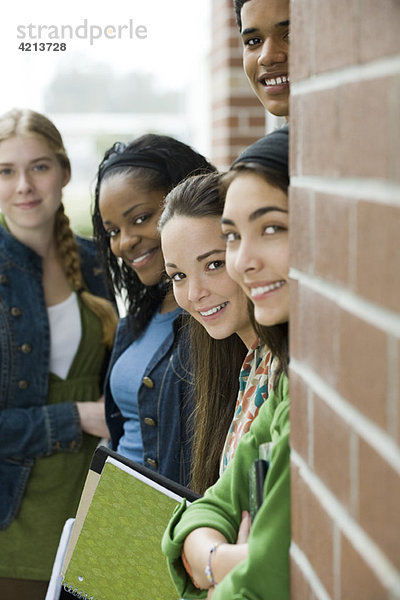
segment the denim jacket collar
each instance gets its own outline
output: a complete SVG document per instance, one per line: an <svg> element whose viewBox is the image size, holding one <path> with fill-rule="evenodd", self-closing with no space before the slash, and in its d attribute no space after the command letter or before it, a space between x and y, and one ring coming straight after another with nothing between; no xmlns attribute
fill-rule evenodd
<svg viewBox="0 0 400 600"><path fill-rule="evenodd" d="M38 270L39 275L42 271L42 258L33 250L21 242L10 233L5 225L4 217L0 222L0 252L7 257L11 264L14 264L24 270L26 269L28 264Z"/></svg>

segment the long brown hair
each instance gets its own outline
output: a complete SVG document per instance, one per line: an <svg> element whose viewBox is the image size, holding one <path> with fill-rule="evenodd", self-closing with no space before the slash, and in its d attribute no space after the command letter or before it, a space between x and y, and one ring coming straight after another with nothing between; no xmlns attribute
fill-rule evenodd
<svg viewBox="0 0 400 600"><path fill-rule="evenodd" d="M241 367L247 352L247 348L236 333L225 339L217 340L212 338L201 324L194 319L190 317L190 341L193 360L195 379L195 393L196 401L192 458L191 488L201 494L218 479L221 456L229 427L233 418L239 387L239 375Z"/></svg>
<svg viewBox="0 0 400 600"><path fill-rule="evenodd" d="M94 295L84 289L84 283L81 268L78 246L70 225L69 219L65 213L62 202L55 217L55 235L59 256L68 281L72 290L79 292L83 301L99 318L102 324L103 332L103 343L109 347L112 346L118 318L116 311L108 300ZM60 133L53 123L44 115L28 109L13 109L0 116L0 143L18 135L23 136L35 136L45 141L49 147L55 154L62 168L70 175L71 169L70 162Z"/></svg>
<svg viewBox="0 0 400 600"><path fill-rule="evenodd" d="M246 347L236 333L223 340L213 339L202 325L188 315L190 346L193 364L195 393L196 397L193 439L191 487L201 494L218 479L221 456L227 433L233 417L239 386L239 372L247 351ZM219 193L220 176L215 173L190 177L173 189L166 197L165 209L160 219L159 230L172 218L177 215L198 218L214 217L219 220L222 215L224 202Z"/></svg>

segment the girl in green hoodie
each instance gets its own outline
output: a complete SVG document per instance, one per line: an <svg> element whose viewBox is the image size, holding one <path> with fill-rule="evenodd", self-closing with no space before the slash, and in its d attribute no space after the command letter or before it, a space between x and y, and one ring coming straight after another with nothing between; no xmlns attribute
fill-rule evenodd
<svg viewBox="0 0 400 600"><path fill-rule="evenodd" d="M208 597L214 600L231 599L262 599L285 600L289 598L290 492L289 405L287 373L288 356L289 280L288 205L288 127L285 126L260 140L248 148L234 164L225 179L226 199L221 228L227 245L226 261L229 275L238 282L253 303L260 334L279 360L280 374L276 379L275 389L262 406L248 433L241 439L234 458L220 479L197 501L187 508L185 502L177 508L164 535L162 546L167 559L171 575L182 598ZM263 501L250 527L249 518L250 501L249 486L249 471L267 445L269 467L262 490Z"/></svg>

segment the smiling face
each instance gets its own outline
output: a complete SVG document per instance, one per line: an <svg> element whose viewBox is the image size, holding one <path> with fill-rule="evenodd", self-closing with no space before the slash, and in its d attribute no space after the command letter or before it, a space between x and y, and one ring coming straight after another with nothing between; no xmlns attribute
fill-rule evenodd
<svg viewBox="0 0 400 600"><path fill-rule="evenodd" d="M245 72L254 91L261 102L268 111L277 116L288 116L289 110L289 0L248 0L243 6L241 12L242 27L241 34L243 45L243 63Z"/></svg>
<svg viewBox="0 0 400 600"><path fill-rule="evenodd" d="M99 208L104 228L108 234L111 250L115 256L122 259L126 265L134 270L142 283L147 286L155 285L159 282L164 271L164 264L157 225L160 216L165 193L160 190L147 191L132 178L122 175L112 175L101 183L99 198Z"/></svg>
<svg viewBox="0 0 400 600"><path fill-rule="evenodd" d="M278 188L267 183L263 177L254 173L243 173L237 175L228 188L222 222L222 231L227 243L226 259L228 272L241 286L254 305L254 317L260 324L269 326L288 321L289 315L289 277L288 203L287 194Z"/></svg>
<svg viewBox="0 0 400 600"><path fill-rule="evenodd" d="M221 238L220 217L211 217L195 218L183 216L174 216L163 227L161 237L167 275L172 279L175 298L178 304L204 326L210 336L216 339L224 339L236 332L248 347L253 343L256 337L248 315L247 300L241 289L229 276L225 267L225 244Z"/></svg>
<svg viewBox="0 0 400 600"><path fill-rule="evenodd" d="M0 142L0 206L10 230L18 239L24 240L28 230L49 228L53 226L56 212L61 203L62 189L69 180L70 175L68 171L62 167L56 155L42 137L30 135L22 136L18 135Z"/></svg>

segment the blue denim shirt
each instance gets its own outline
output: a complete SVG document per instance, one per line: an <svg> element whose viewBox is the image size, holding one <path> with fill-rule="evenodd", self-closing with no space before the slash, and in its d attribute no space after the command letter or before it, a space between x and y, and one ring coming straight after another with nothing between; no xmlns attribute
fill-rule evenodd
<svg viewBox="0 0 400 600"><path fill-rule="evenodd" d="M42 282L42 259L32 250L20 242L0 225L0 529L7 527L16 515L35 458L50 455L57 451L77 452L80 446L82 434L77 406L72 402L46 406L48 390L50 339L50 332ZM108 296L97 260L93 242L77 237L82 263L82 271L85 284L90 292L104 297Z"/></svg>
<svg viewBox="0 0 400 600"><path fill-rule="evenodd" d="M138 396L138 408L143 446L143 463L149 468L167 477L184 485L188 485L190 472L190 434L193 409L193 385L189 368L187 341L186 336L180 327L181 318L179 314L174 322L174 336L170 337L158 348L148 366ZM129 325L129 317L124 317L119 324L106 378L105 391L106 418L111 436L111 448L116 450L123 431L124 419L113 399L110 387L110 373L117 359L135 339L132 329Z"/></svg>

